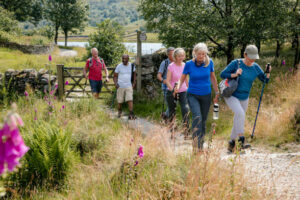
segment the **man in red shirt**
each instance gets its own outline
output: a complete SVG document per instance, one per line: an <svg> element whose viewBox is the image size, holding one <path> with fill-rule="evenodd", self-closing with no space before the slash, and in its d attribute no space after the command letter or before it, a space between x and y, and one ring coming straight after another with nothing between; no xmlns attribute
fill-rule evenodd
<svg viewBox="0 0 300 200"><path fill-rule="evenodd" d="M98 57L98 52L97 48L91 48L92 58L89 58L86 63L86 65L83 72L86 79L89 79L90 84L93 95L95 98L99 98L99 93L101 92L102 84L102 70L105 70L106 76L106 82L110 81L109 80L108 75L109 77L108 71L104 62L103 59ZM89 71L88 77L87 75L87 71Z"/></svg>

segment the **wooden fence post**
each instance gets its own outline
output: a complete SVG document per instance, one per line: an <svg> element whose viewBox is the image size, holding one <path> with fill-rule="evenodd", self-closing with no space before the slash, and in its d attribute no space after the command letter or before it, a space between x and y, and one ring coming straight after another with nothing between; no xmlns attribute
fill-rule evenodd
<svg viewBox="0 0 300 200"><path fill-rule="evenodd" d="M64 65L62 64L58 64L57 67L57 72L58 88L58 95L59 99L62 99L64 96L64 72L63 74L64 70Z"/></svg>
<svg viewBox="0 0 300 200"><path fill-rule="evenodd" d="M142 76L141 78L142 71L141 62L142 50L142 46L140 38L141 32L142 31L137 31L137 91L140 92L141 90L141 86L142 80L141 82Z"/></svg>

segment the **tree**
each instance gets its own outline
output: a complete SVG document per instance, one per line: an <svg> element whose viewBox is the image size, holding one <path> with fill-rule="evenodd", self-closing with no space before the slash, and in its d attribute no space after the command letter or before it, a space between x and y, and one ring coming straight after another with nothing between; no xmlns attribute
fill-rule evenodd
<svg viewBox="0 0 300 200"><path fill-rule="evenodd" d="M85 0L65 0L62 5L61 13L62 12L63 13L63 17L61 19L61 27L64 33L65 37L65 46L67 46L68 33L71 32L76 32L76 30L83 30L88 19L88 6Z"/></svg>
<svg viewBox="0 0 300 200"><path fill-rule="evenodd" d="M61 26L61 23L63 15L62 10L62 6L61 6L64 0L45 0L45 18L53 24L55 30L54 41L56 45L57 43L59 27Z"/></svg>
<svg viewBox="0 0 300 200"><path fill-rule="evenodd" d="M9 32L14 32L18 30L18 21L16 21L13 13L6 10L0 7L0 31Z"/></svg>
<svg viewBox="0 0 300 200"><path fill-rule="evenodd" d="M89 58L91 55L91 48L96 47L98 50L99 54L104 60L107 66L116 66L120 60L122 55L126 50L125 46L122 43L122 37L124 36L124 32L121 26L116 22L115 22L108 20L104 20L103 22L97 25L97 32L94 33L89 36L89 46L87 47L87 51Z"/></svg>
<svg viewBox="0 0 300 200"><path fill-rule="evenodd" d="M171 43L166 36L170 36L174 32L177 38L181 35L181 43L183 47L191 47L191 44L194 44L200 41L209 41L226 54L228 63L234 59L234 49L238 46L244 46L252 41L259 45L264 36L270 21L266 17L270 11L268 5L273 1L280 1L278 0L219 0L195 0L183 1L163 0L159 1L145 0L141 0L139 8L147 22L147 27L151 30L159 30L159 37L167 44ZM260 12L262 7L264 8L264 12ZM175 35L171 38L174 39ZM184 35L182 37L182 31ZM177 44L179 44L178 39Z"/></svg>
<svg viewBox="0 0 300 200"><path fill-rule="evenodd" d="M36 25L42 18L43 16L43 0L1 0L0 2L0 6L9 11L14 13L15 16L18 21L29 21Z"/></svg>
<svg viewBox="0 0 300 200"><path fill-rule="evenodd" d="M19 21L15 20L15 17L13 13L6 10L1 7L0 8L0 43L9 41L11 35L16 33L19 31L18 26L18 22Z"/></svg>
<svg viewBox="0 0 300 200"><path fill-rule="evenodd" d="M297 69L300 59L299 42L300 24L300 19L299 4L299 0L293 0L295 1L291 1L292 8L290 12L291 22L290 27L292 35L292 45L295 51L294 62L294 68Z"/></svg>

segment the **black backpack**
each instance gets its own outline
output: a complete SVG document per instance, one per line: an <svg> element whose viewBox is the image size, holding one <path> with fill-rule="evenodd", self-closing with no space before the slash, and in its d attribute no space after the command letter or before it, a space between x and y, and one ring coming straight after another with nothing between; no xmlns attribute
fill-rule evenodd
<svg viewBox="0 0 300 200"><path fill-rule="evenodd" d="M88 71L92 65L92 57L90 57L89 60L89 66ZM103 68L104 62L104 60L103 59L99 57L100 61L100 62Z"/></svg>
<svg viewBox="0 0 300 200"><path fill-rule="evenodd" d="M135 82L134 81L134 65L135 64L131 63L131 83Z"/></svg>

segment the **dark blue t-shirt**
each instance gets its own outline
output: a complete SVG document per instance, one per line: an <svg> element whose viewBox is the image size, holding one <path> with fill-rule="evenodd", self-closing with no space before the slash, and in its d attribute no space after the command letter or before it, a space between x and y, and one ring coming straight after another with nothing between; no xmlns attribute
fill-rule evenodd
<svg viewBox="0 0 300 200"><path fill-rule="evenodd" d="M187 75L188 74L190 78L189 79L188 93L194 94L197 95L207 95L211 93L211 80L210 78L211 72L214 72L214 65L212 60L210 59L209 65L206 68L204 63L199 66L196 66L195 62L191 60L186 63L183 72L183 74Z"/></svg>

